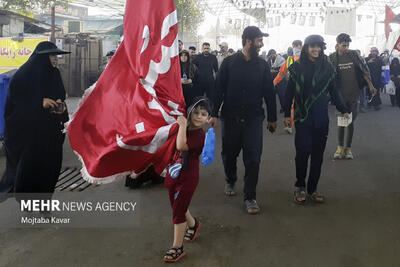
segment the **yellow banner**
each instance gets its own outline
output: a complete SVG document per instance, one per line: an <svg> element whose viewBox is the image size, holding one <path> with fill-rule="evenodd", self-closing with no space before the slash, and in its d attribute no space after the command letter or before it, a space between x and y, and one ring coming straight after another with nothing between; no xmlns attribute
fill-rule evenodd
<svg viewBox="0 0 400 267"><path fill-rule="evenodd" d="M0 38L0 74L11 70L16 69L24 64L29 58L32 53L36 47L38 43L49 40L44 36L43 38L24 38L23 42L14 41L9 38Z"/></svg>

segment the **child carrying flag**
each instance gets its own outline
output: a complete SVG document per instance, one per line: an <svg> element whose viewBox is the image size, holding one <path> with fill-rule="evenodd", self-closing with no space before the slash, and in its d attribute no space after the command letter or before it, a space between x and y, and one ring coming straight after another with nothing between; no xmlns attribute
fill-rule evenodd
<svg viewBox="0 0 400 267"><path fill-rule="evenodd" d="M199 181L199 157L202 152L205 139L205 134L202 128L209 120L211 109L208 99L202 97L194 100L193 104L187 109L187 119L182 116L178 117L179 128L176 143L176 147L177 151L182 152L182 168L178 177L168 174L165 180L165 186L168 188L170 201L172 209L174 229L174 237L173 246L166 253L164 257L164 262L175 262L182 258L185 254L183 247L183 241L192 242L196 239L196 236L201 227L201 223L191 215L188 208Z"/></svg>

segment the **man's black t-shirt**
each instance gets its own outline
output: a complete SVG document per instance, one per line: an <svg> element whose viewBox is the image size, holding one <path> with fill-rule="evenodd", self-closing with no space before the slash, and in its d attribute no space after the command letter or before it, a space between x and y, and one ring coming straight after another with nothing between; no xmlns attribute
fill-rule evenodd
<svg viewBox="0 0 400 267"><path fill-rule="evenodd" d="M193 61L193 63L197 66L198 70L198 80L200 83L214 81L214 72L216 73L218 70L218 62L216 56L209 54L210 55L206 56L203 54L198 54Z"/></svg>

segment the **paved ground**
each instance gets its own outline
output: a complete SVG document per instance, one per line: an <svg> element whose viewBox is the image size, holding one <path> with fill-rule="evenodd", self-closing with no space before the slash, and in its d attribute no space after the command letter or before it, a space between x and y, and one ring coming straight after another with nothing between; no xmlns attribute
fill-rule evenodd
<svg viewBox="0 0 400 267"><path fill-rule="evenodd" d="M220 137L218 128L217 157L212 166L201 169L201 181L192 203L191 210L194 215L199 216L204 226L196 243L185 245L187 255L177 266L205 266L209 267L230 266L265 266L290 267L294 266L317 267L400 267L400 109L390 107L384 95L385 104L380 112L371 111L358 117L353 149L355 156L354 161L333 161L332 156L336 146L336 131L333 118L319 190L327 196L327 202L322 205L297 206L291 201L295 174L293 136L286 135L281 128L273 135L265 131L263 159L258 190L258 200L263 211L257 216L247 215L244 211L241 192L237 197L228 198L223 195L224 176L220 158ZM152 186L131 193L140 192L142 199L141 224L140 228L115 229L0 229L0 266L163 266L162 255L171 244L172 236L171 216L166 191L162 186ZM92 190L100 190L118 192L128 192L122 181L82 192L89 195ZM64 166L77 166L78 162L66 142L64 157ZM0 174L4 168L4 157L0 157ZM239 175L243 177L243 163L239 163ZM237 187L242 189L242 178Z"/></svg>

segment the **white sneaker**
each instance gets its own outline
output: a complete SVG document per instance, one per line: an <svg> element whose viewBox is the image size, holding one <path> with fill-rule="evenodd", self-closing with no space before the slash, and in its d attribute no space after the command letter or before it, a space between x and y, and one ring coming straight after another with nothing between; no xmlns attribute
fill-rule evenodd
<svg viewBox="0 0 400 267"><path fill-rule="evenodd" d="M288 134L292 134L292 132L293 132L291 127L285 127L284 129Z"/></svg>
<svg viewBox="0 0 400 267"><path fill-rule="evenodd" d="M343 151L344 153L343 148L344 147L338 146L336 152L334 154L334 159L342 159L343 157Z"/></svg>
<svg viewBox="0 0 400 267"><path fill-rule="evenodd" d="M351 148L346 148L344 151L344 158L347 159L354 159L354 157L351 151Z"/></svg>

